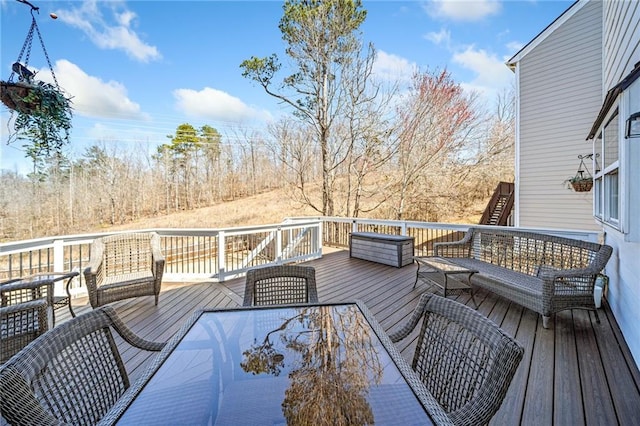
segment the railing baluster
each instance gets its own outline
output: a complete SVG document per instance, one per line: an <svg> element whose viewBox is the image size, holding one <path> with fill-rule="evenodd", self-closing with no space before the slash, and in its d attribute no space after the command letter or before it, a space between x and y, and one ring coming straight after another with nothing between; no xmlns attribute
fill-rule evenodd
<svg viewBox="0 0 640 426"><path fill-rule="evenodd" d="M433 242L457 240L469 225L351 218L326 217L322 218L292 218L277 225L266 225L219 230L213 229L156 230L161 236L166 259L165 280L187 280L191 277L216 279L222 281L243 274L247 268L291 261L301 261L319 257L324 246L348 247L350 233L354 231L377 230L381 232L414 236L416 240L416 255L431 255ZM0 280L24 276L36 272L73 270L76 265L81 273L90 257L90 245L93 239L107 234L88 234L81 236L61 236L0 244ZM554 230L549 233L586 240L597 241L598 233L586 231L562 231ZM84 280L82 276L78 281L83 288Z"/></svg>

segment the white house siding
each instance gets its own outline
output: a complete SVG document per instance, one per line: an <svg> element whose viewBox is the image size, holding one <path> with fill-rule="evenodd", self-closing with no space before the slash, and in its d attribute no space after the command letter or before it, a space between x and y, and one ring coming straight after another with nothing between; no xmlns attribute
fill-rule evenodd
<svg viewBox="0 0 640 426"><path fill-rule="evenodd" d="M640 2L626 0L624 1L606 1L604 8L604 28L606 28L603 39L604 71L604 93L616 84L633 69L634 65L640 60L640 21L638 17L640 13Z"/></svg>
<svg viewBox="0 0 640 426"><path fill-rule="evenodd" d="M576 193L567 188L566 180L575 175L579 164L578 155L591 153L592 146L585 138L602 104L602 1L592 1L582 7L543 39L518 62L519 103L518 118L518 167L516 225L526 227L544 227L595 230L599 229L592 215L592 192Z"/></svg>
<svg viewBox="0 0 640 426"><path fill-rule="evenodd" d="M606 269L610 282L606 297L637 364L640 366L640 271L640 211L640 139L621 139L625 147L624 170L621 170L621 178L626 181L620 185L626 193L627 234L605 226L606 243L614 247L614 254ZM605 84L600 96L603 100L607 91L630 73L636 63L640 61L640 1L607 1L604 10L604 27L603 50L604 62L603 66ZM638 105L634 105L632 111L626 111L626 115L637 111Z"/></svg>

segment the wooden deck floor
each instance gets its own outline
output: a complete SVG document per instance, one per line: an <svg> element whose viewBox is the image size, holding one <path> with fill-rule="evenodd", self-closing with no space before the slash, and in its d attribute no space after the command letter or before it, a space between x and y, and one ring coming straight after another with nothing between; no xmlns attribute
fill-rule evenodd
<svg viewBox="0 0 640 426"><path fill-rule="evenodd" d="M490 318L518 340L527 349L502 407L492 421L491 425L631 425L640 423L640 375L610 311L605 305L600 311L601 324L597 324L593 313L580 310L566 311L555 316L551 329L543 329L540 316L486 292L477 292L478 311ZM306 263L316 268L319 300L330 302L350 301L356 299L364 301L384 328L390 332L398 328L412 311L421 293L428 290L422 283L412 290L417 266L411 265L399 269L349 257L348 251L339 250L327 253L321 259ZM159 305L154 307L152 296L112 304L134 331L149 339L167 340L195 310L202 307L233 307L241 304L244 285L243 278L222 283L164 283ZM127 348L122 353L133 380L140 374L149 357ZM410 337L399 344L405 358L410 360L414 342ZM75 299L74 307L78 313L91 308ZM57 311L58 321L65 321L70 317L64 308ZM472 306L468 295L461 295L456 300Z"/></svg>

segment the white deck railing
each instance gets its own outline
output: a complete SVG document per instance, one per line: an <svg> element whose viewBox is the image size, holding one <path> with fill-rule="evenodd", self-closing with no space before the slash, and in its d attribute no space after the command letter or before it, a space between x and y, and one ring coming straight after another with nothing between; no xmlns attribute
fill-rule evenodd
<svg viewBox="0 0 640 426"><path fill-rule="evenodd" d="M166 260L164 277L165 281L190 281L207 280L220 282L243 275L247 269L266 265L299 262L321 257L323 244L338 247L348 247L350 232L376 232L412 236L415 240L415 255L430 255L435 242L458 240L471 225L332 217L301 217L285 219L281 224L219 229L144 229L137 232L156 231L161 237L162 250ZM0 244L0 281L43 272L75 271L82 272L89 262L91 242L96 238L114 233L100 233L51 237ZM597 232L569 230L518 228L584 240L598 241ZM72 295L86 295L82 274L72 284ZM62 281L55 293L63 296Z"/></svg>

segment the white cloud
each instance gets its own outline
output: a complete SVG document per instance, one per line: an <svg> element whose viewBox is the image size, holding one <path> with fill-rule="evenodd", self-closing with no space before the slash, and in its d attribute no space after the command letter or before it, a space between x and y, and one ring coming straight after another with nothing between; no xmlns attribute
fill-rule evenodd
<svg viewBox="0 0 640 426"><path fill-rule="evenodd" d="M265 111L259 111L247 105L238 98L219 90L207 87L199 91L188 89L177 89L172 92L176 100L176 108L187 115L212 120L235 122L240 122L253 119L266 120L270 118L270 114Z"/></svg>
<svg viewBox="0 0 640 426"><path fill-rule="evenodd" d="M443 28L438 32L430 32L425 35L424 38L433 43L437 45L442 45L449 46L451 42L451 36L450 31Z"/></svg>
<svg viewBox="0 0 640 426"><path fill-rule="evenodd" d="M513 83L514 75L508 68L505 63L494 54L489 53L482 49L476 49L471 45L463 51L454 54L452 58L453 62L473 72L475 76L472 80L461 84L468 90L472 90L477 92L487 101L493 101L497 95Z"/></svg>
<svg viewBox="0 0 640 426"><path fill-rule="evenodd" d="M395 81L408 81L413 75L417 68L416 64L409 62L407 59L378 50L373 68L373 74L378 78L382 80Z"/></svg>
<svg viewBox="0 0 640 426"><path fill-rule="evenodd" d="M74 112L84 116L106 118L148 119L146 115L141 112L140 105L128 98L126 88L120 83L113 81L106 82L96 77L90 76L76 65L66 60L58 60L53 69L60 87L72 98ZM48 82L53 82L50 71L46 69L38 72L38 79Z"/></svg>
<svg viewBox="0 0 640 426"><path fill-rule="evenodd" d="M510 57L517 53L519 51L524 47L524 44L520 42L513 41L508 43L507 43L506 47L511 53Z"/></svg>
<svg viewBox="0 0 640 426"><path fill-rule="evenodd" d="M499 0L431 0L425 4L425 9L430 16L442 19L449 19L457 21L474 21L481 20L488 16L497 14L502 9Z"/></svg>
<svg viewBox="0 0 640 426"><path fill-rule="evenodd" d="M102 49L121 50L136 61L147 62L160 59L161 55L156 47L145 43L132 28L137 18L136 14L126 9L117 10L121 7L125 7L123 2L105 2L110 6L112 23L107 21L95 0L85 1L80 7L67 10L55 11L61 21L71 26L79 29L89 37L93 43Z"/></svg>

